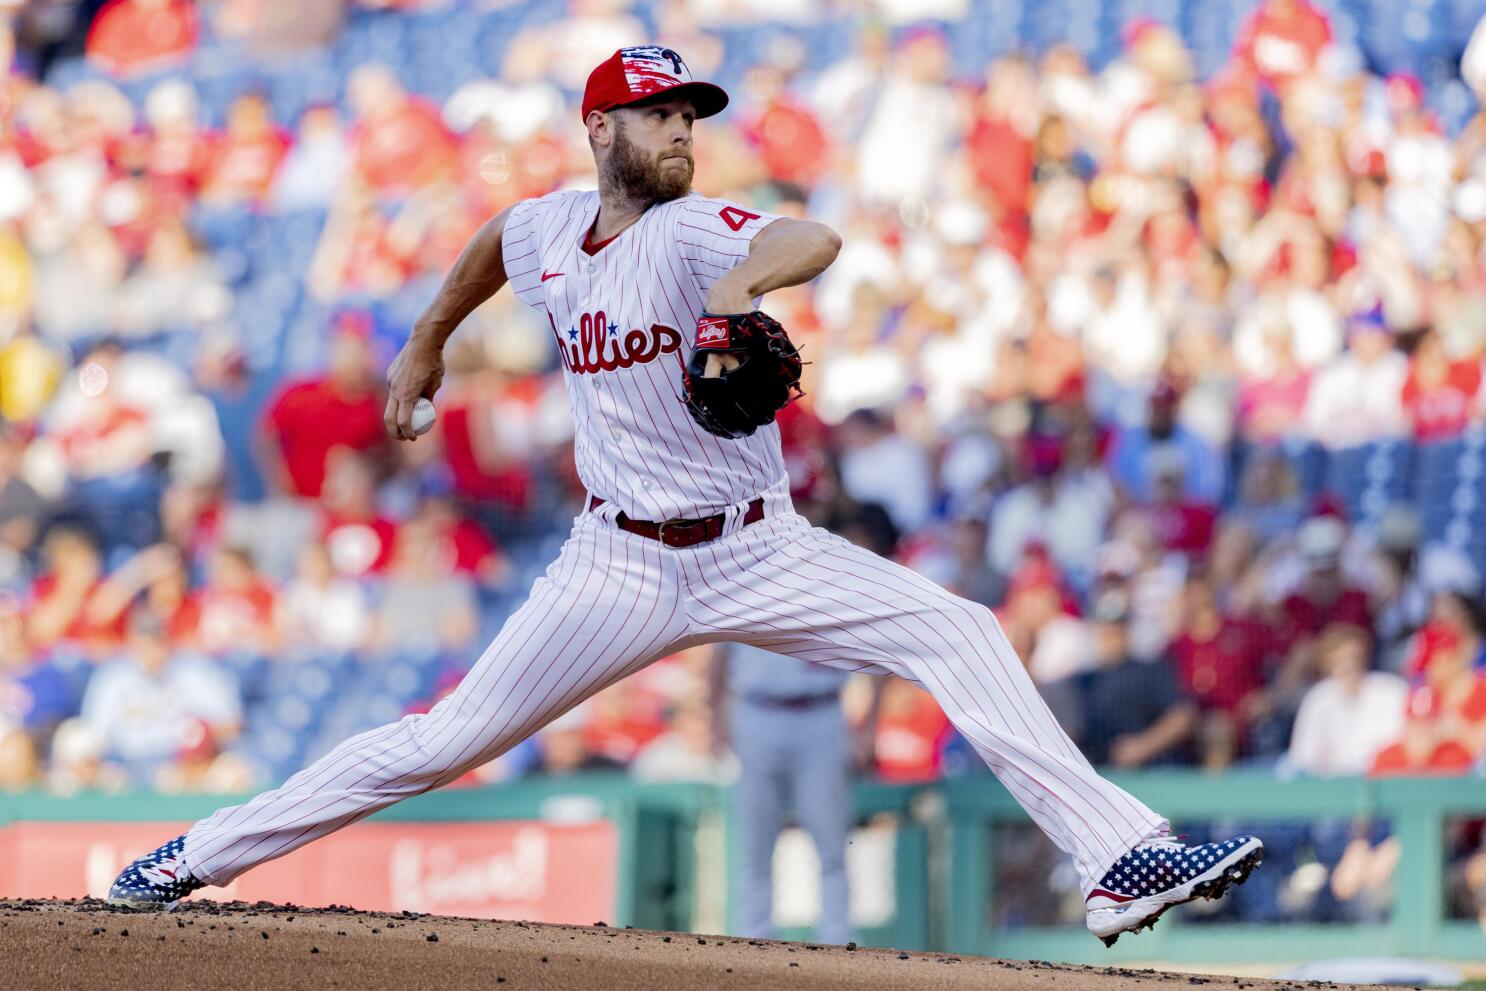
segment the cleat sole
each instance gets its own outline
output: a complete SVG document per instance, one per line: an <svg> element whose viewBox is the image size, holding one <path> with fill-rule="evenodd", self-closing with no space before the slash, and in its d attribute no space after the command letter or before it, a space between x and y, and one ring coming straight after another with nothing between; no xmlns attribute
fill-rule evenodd
<svg viewBox="0 0 1486 991"><path fill-rule="evenodd" d="M145 899L134 899L118 896L111 896L104 901L112 907L133 911L172 911L177 907L179 901L164 902Z"/></svg>

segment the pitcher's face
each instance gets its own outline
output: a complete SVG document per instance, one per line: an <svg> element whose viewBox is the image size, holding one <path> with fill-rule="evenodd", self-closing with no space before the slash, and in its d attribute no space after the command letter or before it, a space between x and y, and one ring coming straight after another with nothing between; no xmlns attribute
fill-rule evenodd
<svg viewBox="0 0 1486 991"><path fill-rule="evenodd" d="M609 114L612 124L608 149L600 163L600 172L632 198L647 203L664 202L682 197L690 192L694 171L692 151L692 133L696 112L690 100L673 98L617 109Z"/></svg>

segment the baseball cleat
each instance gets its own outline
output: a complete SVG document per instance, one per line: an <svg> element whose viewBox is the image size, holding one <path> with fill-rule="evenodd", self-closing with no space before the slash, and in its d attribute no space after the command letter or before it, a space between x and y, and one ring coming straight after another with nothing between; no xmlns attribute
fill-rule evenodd
<svg viewBox="0 0 1486 991"><path fill-rule="evenodd" d="M1174 906L1200 898L1215 899L1221 897L1230 885L1243 883L1263 859L1263 843L1254 836L1240 836L1226 841L1189 847L1169 837L1142 843L1114 864L1086 899L1086 926L1108 946L1112 946L1122 933L1152 928L1163 913Z"/></svg>
<svg viewBox="0 0 1486 991"><path fill-rule="evenodd" d="M203 882L191 876L181 858L184 848L185 835L170 841L151 853L134 861L122 871L111 887L106 900L108 904L133 909L171 909L185 896L207 885Z"/></svg>

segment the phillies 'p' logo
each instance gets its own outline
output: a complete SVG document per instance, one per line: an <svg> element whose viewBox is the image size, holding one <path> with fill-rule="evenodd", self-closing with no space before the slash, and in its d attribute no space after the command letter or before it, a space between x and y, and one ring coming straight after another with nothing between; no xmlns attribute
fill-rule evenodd
<svg viewBox="0 0 1486 991"><path fill-rule="evenodd" d="M722 208L719 215L733 232L737 232L750 220L759 219L759 214L749 212L732 205Z"/></svg>
<svg viewBox="0 0 1486 991"><path fill-rule="evenodd" d="M680 56L673 50L656 46L634 46L621 49L621 58L626 78L632 93L637 95L646 94L670 87L678 82L684 83L692 81L687 66Z"/></svg>

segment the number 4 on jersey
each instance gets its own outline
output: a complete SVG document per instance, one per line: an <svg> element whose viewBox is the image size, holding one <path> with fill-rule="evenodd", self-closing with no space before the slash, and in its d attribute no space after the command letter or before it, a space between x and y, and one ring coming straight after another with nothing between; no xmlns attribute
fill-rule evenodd
<svg viewBox="0 0 1486 991"><path fill-rule="evenodd" d="M759 219L760 215L743 210L735 206L730 205L720 210L720 216L733 232L738 232L750 220Z"/></svg>

